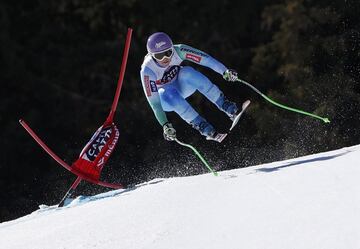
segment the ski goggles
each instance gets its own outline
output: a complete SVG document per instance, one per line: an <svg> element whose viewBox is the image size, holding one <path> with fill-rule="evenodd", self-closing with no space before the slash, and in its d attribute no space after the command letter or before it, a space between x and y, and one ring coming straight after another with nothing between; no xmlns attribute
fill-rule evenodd
<svg viewBox="0 0 360 249"><path fill-rule="evenodd" d="M152 55L156 60L161 61L166 58L170 58L169 59L172 57L173 53L173 49L171 48L162 52L152 54Z"/></svg>

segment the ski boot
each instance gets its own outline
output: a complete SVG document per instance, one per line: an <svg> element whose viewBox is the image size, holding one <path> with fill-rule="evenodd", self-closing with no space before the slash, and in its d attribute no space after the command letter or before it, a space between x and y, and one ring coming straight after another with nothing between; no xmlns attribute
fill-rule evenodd
<svg viewBox="0 0 360 249"><path fill-rule="evenodd" d="M233 121L237 115L241 110L237 107L236 103L233 102L229 100L225 97L223 93L221 93L221 94L217 101L216 102L217 107L222 111L225 112L228 117Z"/></svg>
<svg viewBox="0 0 360 249"><path fill-rule="evenodd" d="M201 133L201 135L205 136L207 140L210 140L218 142L222 142L224 138L225 138L227 134L224 134L216 132L215 128L203 118L200 115L192 121L190 123L193 128L197 130Z"/></svg>

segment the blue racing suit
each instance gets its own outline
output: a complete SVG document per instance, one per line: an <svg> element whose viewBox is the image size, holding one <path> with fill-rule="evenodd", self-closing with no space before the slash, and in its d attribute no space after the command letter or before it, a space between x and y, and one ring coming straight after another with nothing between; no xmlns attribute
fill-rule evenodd
<svg viewBox="0 0 360 249"><path fill-rule="evenodd" d="M198 130L205 136L213 135L215 131L214 127L210 124L194 110L192 106L185 100L197 90L213 103L221 110L230 115L234 114L238 110L236 104L227 101L220 89L201 73L189 66L181 66L181 63L185 60L210 68L221 75L228 69L224 65L209 55L199 50L183 44L173 45L174 49L170 64L166 67L161 67L149 53L145 56L140 73L144 92L151 107L158 121L162 126L168 122L165 112L170 112L174 111L184 120Z"/></svg>

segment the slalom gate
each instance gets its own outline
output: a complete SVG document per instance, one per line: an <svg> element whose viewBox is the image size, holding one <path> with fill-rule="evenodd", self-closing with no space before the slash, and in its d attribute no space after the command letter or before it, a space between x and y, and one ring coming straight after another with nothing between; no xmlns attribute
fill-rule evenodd
<svg viewBox="0 0 360 249"><path fill-rule="evenodd" d="M59 207L64 206L66 199L70 198L74 191L82 180L101 186L116 189L124 188L124 186L120 184L114 184L101 181L100 176L102 170L113 151L119 138L119 131L113 121L114 115L116 111L121 90L125 72L132 34L132 29L128 28L120 72L115 95L110 112L105 122L98 129L80 153L79 157L71 166L54 153L37 135L23 119L18 120L23 127L42 148L59 164L77 176L77 177L59 204Z"/></svg>

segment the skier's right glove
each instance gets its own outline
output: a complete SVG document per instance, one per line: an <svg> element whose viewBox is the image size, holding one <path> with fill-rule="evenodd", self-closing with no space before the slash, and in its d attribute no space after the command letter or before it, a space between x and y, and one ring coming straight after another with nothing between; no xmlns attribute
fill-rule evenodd
<svg viewBox="0 0 360 249"><path fill-rule="evenodd" d="M176 131L173 127L171 123L168 122L164 124L163 128L163 132L164 138L168 141L174 141L176 138Z"/></svg>

